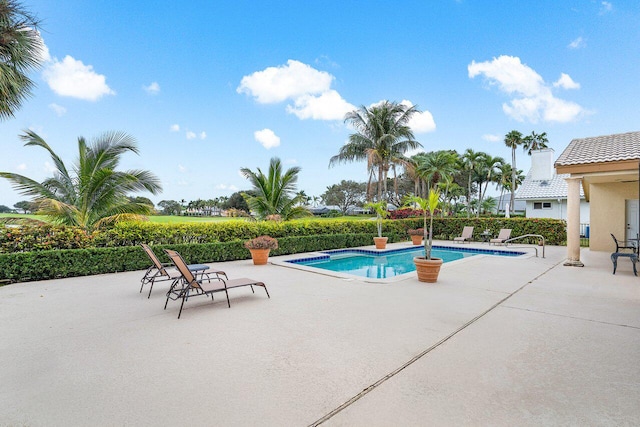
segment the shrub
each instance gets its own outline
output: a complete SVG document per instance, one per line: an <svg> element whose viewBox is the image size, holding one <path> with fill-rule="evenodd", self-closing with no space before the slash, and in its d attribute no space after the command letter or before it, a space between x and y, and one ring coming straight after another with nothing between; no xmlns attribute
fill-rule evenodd
<svg viewBox="0 0 640 427"><path fill-rule="evenodd" d="M278 240L273 238L269 236L263 235L244 242L244 247L248 249L269 249L273 250L278 248Z"/></svg>

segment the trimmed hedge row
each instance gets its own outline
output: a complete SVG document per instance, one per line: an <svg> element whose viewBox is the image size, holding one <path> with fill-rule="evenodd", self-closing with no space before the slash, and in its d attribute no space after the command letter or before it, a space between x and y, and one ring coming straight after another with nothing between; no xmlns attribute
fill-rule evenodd
<svg viewBox="0 0 640 427"><path fill-rule="evenodd" d="M334 220L302 220L282 222L259 222L233 221L217 223L183 224L158 224L145 222L116 224L112 229L98 231L90 236L78 228L48 225L36 227L6 228L0 234L0 253L24 252L60 249L73 249L103 247L137 246L141 243L156 245L199 244L251 239L260 235L269 235L279 239L291 237L343 234L376 234L376 221L339 219ZM505 218L434 218L434 237L446 240L459 236L464 226L474 226L475 237L487 228L496 236L501 228L511 228L513 236L528 234L540 234L544 236L548 244L561 245L566 241L566 226L564 221L547 219ZM422 218L410 218L398 220L383 220L383 235L405 235L408 229L422 227L423 222Z"/></svg>
<svg viewBox="0 0 640 427"><path fill-rule="evenodd" d="M19 281L42 280L147 269L151 263L147 256L139 246L118 247L43 251L0 254L0 281ZM170 248L179 251L188 263L207 263L229 261L250 258L250 253L243 245L243 240L233 240L235 241L197 244L157 245L152 248L164 263L169 261L164 252L163 248ZM281 255L341 248L372 245L374 234L358 233L308 236L284 237L279 239L279 249L272 251L272 255ZM404 235L390 234L389 242L407 240Z"/></svg>

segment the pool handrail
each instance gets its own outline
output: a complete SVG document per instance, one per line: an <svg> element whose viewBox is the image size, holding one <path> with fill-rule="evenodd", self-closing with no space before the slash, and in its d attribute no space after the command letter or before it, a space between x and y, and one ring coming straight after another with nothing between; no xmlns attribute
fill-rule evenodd
<svg viewBox="0 0 640 427"><path fill-rule="evenodd" d="M542 258L545 258L545 240L544 236L536 234L525 234L527 235L523 235L511 238L504 241L504 244L506 248L507 244L513 241L521 239L527 237L535 237L541 239L542 243ZM537 258L538 256L538 251L536 246L533 246L533 249L535 249L536 255Z"/></svg>

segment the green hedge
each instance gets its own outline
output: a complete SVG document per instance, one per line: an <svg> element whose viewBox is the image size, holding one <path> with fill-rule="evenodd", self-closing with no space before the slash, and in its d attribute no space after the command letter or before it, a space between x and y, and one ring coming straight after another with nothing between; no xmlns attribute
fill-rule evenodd
<svg viewBox="0 0 640 427"><path fill-rule="evenodd" d="M138 246L67 250L53 250L4 254L0 254L0 281L17 281L42 280L147 269L151 263L144 251ZM162 249L166 248L176 249L188 263L208 263L228 261L250 258L250 253L243 245L243 239L227 242L192 244L164 245L153 246L154 251L164 263L169 261ZM339 248L372 245L374 234L364 233L344 234L288 237L279 238L279 249L272 251L272 255L282 255ZM404 234L391 234L388 242L406 241Z"/></svg>
<svg viewBox="0 0 640 427"><path fill-rule="evenodd" d="M111 229L101 230L89 235L77 228L51 225L16 228L6 228L0 234L0 253L25 252L58 249L78 249L83 248L136 246L142 243L157 245L198 244L246 240L265 234L280 239L284 238L323 235L356 234L372 234L376 232L375 221L365 220L335 219L333 220L301 220L281 222L260 222L232 221L216 223L184 224L160 224L144 222L118 224ZM434 218L434 237L449 240L459 235L465 225L474 226L475 237L488 228L495 236L501 228L513 228L512 235L539 234L544 235L548 244L561 245L566 241L566 225L564 221L547 219L505 218ZM406 235L406 229L422 227L422 218L412 218L399 220L384 220L383 225L383 235Z"/></svg>

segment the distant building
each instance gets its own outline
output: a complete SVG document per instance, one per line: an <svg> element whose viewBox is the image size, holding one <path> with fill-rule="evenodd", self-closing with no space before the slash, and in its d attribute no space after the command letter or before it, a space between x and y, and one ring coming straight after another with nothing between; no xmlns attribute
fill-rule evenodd
<svg viewBox="0 0 640 427"><path fill-rule="evenodd" d="M554 166L554 149L533 150L531 158L531 168L523 183L517 191L516 201L526 202L525 212L527 218L540 218L567 219L567 203L568 187L566 179L569 178L569 174L556 174ZM589 223L589 205L581 187L580 192L580 220L581 224Z"/></svg>
<svg viewBox="0 0 640 427"><path fill-rule="evenodd" d="M511 193L506 193L501 196L496 197L497 205L497 215L505 214L506 210L511 202ZM522 200L515 199L513 213L517 215L521 215L525 214L526 208L526 201ZM509 208L510 212L512 210Z"/></svg>

